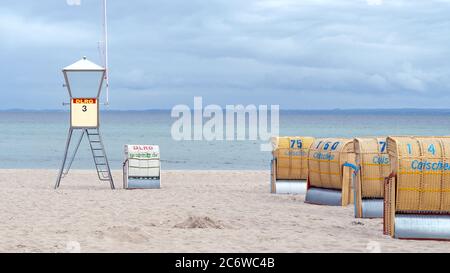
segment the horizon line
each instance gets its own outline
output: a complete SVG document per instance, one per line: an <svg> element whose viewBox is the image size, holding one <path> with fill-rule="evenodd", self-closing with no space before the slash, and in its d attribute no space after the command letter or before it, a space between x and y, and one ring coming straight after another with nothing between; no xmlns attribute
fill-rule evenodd
<svg viewBox="0 0 450 273"><path fill-rule="evenodd" d="M417 108L411 107L409 108L350 108L318 109L280 109L280 112L285 112L289 111L294 112L316 112L320 111L327 112L350 111L450 111L450 108ZM69 109L38 109L16 108L10 108L8 109L0 109L0 112L69 112ZM162 109L152 108L148 109L101 109L100 112L138 112L165 111L170 111L173 109L168 109L160 108Z"/></svg>

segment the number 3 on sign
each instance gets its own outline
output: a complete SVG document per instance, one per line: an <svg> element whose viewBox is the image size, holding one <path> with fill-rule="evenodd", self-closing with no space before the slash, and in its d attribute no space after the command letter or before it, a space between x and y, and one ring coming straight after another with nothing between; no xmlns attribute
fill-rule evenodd
<svg viewBox="0 0 450 273"><path fill-rule="evenodd" d="M78 98L72 99L71 108L71 123L72 127L81 128L98 127L98 100L95 98Z"/></svg>

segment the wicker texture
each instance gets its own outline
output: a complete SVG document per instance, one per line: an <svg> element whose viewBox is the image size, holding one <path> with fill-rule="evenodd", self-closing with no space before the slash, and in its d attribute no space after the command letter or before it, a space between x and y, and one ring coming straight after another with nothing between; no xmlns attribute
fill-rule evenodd
<svg viewBox="0 0 450 273"><path fill-rule="evenodd" d="M347 162L354 164L355 160L354 147L352 139L346 139L338 138L334 139L330 138L324 139L316 139L309 151L308 170L309 174L308 179L309 185L313 187L342 190L345 182L346 186L351 185L351 174L347 177L343 177L344 173L343 164Z"/></svg>
<svg viewBox="0 0 450 273"><path fill-rule="evenodd" d="M314 142L314 138L310 137L272 137L273 154L276 164L271 168L276 168L276 180L306 180L308 175L308 154L310 146Z"/></svg>
<svg viewBox="0 0 450 273"><path fill-rule="evenodd" d="M391 169L397 175L396 184L395 211L402 213L450 213L450 137L388 137L388 151L391 162Z"/></svg>
<svg viewBox="0 0 450 273"><path fill-rule="evenodd" d="M356 187L360 190L361 198L383 198L384 194L384 179L390 174L390 165L386 144L386 138L356 138L354 142L355 146L356 164L361 168L357 174Z"/></svg>
<svg viewBox="0 0 450 273"><path fill-rule="evenodd" d="M394 236L395 212L395 203L396 187L396 183L395 176L387 178L384 182L384 207L383 218L384 234L387 235Z"/></svg>

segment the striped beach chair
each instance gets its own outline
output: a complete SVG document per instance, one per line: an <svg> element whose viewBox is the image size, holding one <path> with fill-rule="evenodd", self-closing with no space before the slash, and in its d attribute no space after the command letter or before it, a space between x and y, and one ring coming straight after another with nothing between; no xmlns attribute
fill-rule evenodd
<svg viewBox="0 0 450 273"><path fill-rule="evenodd" d="M386 177L388 177L391 171L389 157L387 153L387 144L385 136L384 138L356 138L354 141L357 171L354 177L355 207L355 218L383 218L384 194L384 181Z"/></svg>
<svg viewBox="0 0 450 273"><path fill-rule="evenodd" d="M308 177L307 192L305 202L313 204L336 206L346 206L353 203L352 177L353 171L346 166L354 166L355 161L355 157L353 139L337 138L325 138L323 139L316 139L309 151L308 166Z"/></svg>
<svg viewBox="0 0 450 273"><path fill-rule="evenodd" d="M273 158L271 162L271 193L282 194L305 194L306 190L306 183L308 172L308 155L310 146L314 142L314 138L310 137L272 137L273 154Z"/></svg>
<svg viewBox="0 0 450 273"><path fill-rule="evenodd" d="M393 237L403 239L417 239L450 240L450 137L389 137L387 140L388 152L390 159L392 172L385 182L384 225L384 233Z"/></svg>

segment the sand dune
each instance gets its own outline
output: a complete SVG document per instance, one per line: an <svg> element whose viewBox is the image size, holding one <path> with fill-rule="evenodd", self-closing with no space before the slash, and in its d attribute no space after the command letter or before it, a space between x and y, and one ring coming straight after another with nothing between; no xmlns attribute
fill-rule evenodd
<svg viewBox="0 0 450 273"><path fill-rule="evenodd" d="M347 208L324 207L304 204L303 196L276 196L269 193L269 173L261 171L171 171L163 173L163 190L110 191L107 183L96 181L95 171L74 171L62 183L61 189L56 191L52 189L56 175L56 170L0 170L0 252L226 252L441 252L450 252L450 243L430 241L404 241L392 239L382 234L382 220L355 220L351 206ZM121 188L121 172L114 172L116 187Z"/></svg>

